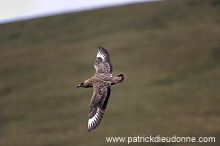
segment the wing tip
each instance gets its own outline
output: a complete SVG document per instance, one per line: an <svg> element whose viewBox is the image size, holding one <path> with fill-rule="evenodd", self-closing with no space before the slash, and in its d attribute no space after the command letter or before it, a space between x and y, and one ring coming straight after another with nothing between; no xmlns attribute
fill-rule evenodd
<svg viewBox="0 0 220 146"><path fill-rule="evenodd" d="M88 132L89 132L95 129L99 126L101 122L103 117L104 111L102 111L102 110L98 108L96 114L91 118L89 118L88 123Z"/></svg>
<svg viewBox="0 0 220 146"><path fill-rule="evenodd" d="M103 46L98 46L99 49L104 48Z"/></svg>
<svg viewBox="0 0 220 146"><path fill-rule="evenodd" d="M99 51L101 51L103 53L107 53L108 55L108 53L107 49L103 46L98 46Z"/></svg>
<svg viewBox="0 0 220 146"><path fill-rule="evenodd" d="M102 59L106 61L110 61L110 56L107 50L104 46L98 46L98 50L97 57L101 57Z"/></svg>
<svg viewBox="0 0 220 146"><path fill-rule="evenodd" d="M105 53L106 50L104 46L98 46L98 52L103 53L103 49Z"/></svg>
<svg viewBox="0 0 220 146"><path fill-rule="evenodd" d="M97 128L101 122L101 121L97 123L97 122L92 121L91 124L88 120L88 132L89 132Z"/></svg>
<svg viewBox="0 0 220 146"><path fill-rule="evenodd" d="M88 132L92 131L94 129L88 128Z"/></svg>

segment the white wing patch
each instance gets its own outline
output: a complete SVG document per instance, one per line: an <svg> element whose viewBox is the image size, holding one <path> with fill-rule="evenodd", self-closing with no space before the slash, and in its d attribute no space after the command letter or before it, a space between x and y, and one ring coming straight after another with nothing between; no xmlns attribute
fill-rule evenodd
<svg viewBox="0 0 220 146"><path fill-rule="evenodd" d="M96 128L100 123L102 119L103 113L102 109L101 111L100 108L97 108L97 112L96 113L93 117L88 120L88 130L91 131L91 130Z"/></svg>
<svg viewBox="0 0 220 146"><path fill-rule="evenodd" d="M99 57L103 59L101 60L105 60L105 55L103 54L104 53L99 50L96 57L97 59Z"/></svg>

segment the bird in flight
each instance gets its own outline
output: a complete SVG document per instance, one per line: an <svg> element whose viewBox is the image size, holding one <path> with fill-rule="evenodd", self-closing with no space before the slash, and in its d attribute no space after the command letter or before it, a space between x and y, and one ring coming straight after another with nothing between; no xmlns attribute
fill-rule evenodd
<svg viewBox="0 0 220 146"><path fill-rule="evenodd" d="M113 67L110 61L110 57L108 52L107 51L104 47L98 46L98 50L94 65L96 72L94 76L86 80L77 86L77 88L82 87L87 88L92 87L93 89L93 94L90 103L89 102L88 131L89 131L93 130L98 127L99 123L100 124L106 108L107 106L111 91L111 85L118 84L116 83L121 83L125 78L124 74L120 74L116 76L112 76Z"/></svg>

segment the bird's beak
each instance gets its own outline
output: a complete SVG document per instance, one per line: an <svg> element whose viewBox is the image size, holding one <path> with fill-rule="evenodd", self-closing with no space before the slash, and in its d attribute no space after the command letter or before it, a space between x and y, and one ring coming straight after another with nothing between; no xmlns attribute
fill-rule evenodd
<svg viewBox="0 0 220 146"><path fill-rule="evenodd" d="M81 87L81 85L78 85L77 88Z"/></svg>

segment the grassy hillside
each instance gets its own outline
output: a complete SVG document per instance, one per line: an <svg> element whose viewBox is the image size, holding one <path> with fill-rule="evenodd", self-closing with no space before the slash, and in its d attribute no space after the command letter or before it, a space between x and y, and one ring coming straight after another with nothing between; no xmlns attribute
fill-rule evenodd
<svg viewBox="0 0 220 146"><path fill-rule="evenodd" d="M220 111L219 107L220 99L219 89L220 85L220 6L217 0L207 0L179 1L170 1L153 2L101 9L61 15L5 24L0 24L0 146L61 146L84 145L127 145L127 143L106 143L105 136L158 136L196 136L216 137L216 142L207 145L220 145ZM114 68L114 75L123 72L127 77L123 84L119 84L112 87L112 94L103 120L98 129L88 133L87 128L88 105L92 94L92 89L76 89L77 85L94 74L93 64L96 54L98 45L104 45L109 51ZM149 143L150 145L180 145L177 143ZM189 143L193 145L200 145L203 143ZM146 145L146 143L134 143L138 145Z"/></svg>

